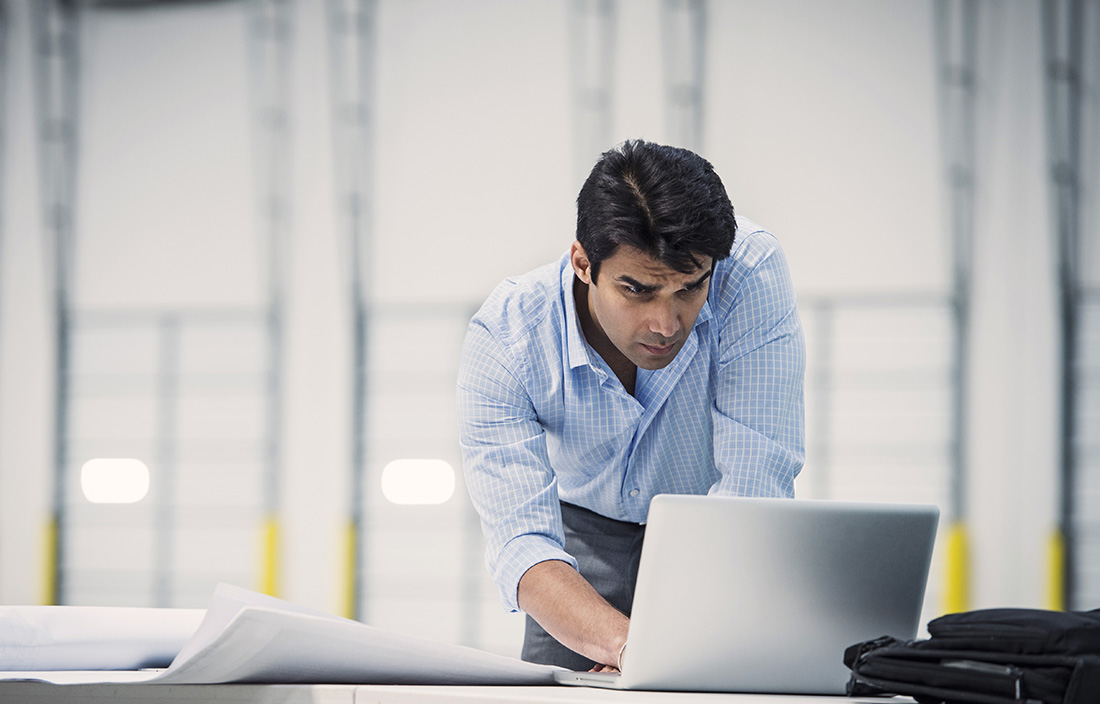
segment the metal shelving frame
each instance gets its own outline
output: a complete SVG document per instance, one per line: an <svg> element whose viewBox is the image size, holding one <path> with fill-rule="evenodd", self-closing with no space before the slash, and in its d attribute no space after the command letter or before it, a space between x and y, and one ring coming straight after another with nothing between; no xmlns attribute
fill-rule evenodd
<svg viewBox="0 0 1100 704"><path fill-rule="evenodd" d="M83 516L74 468L74 406L80 393L116 396L137 393L154 405L154 436L140 441L153 444L149 454L156 467L157 489L151 518L137 530L148 535L153 546L136 572L98 575L113 584L148 582L148 603L158 606L177 606L182 582L195 577L181 574L176 557L181 531L181 509L175 492L181 456L195 450L207 456L255 457L263 476L263 542L258 548L262 590L277 591L278 557L277 512L280 441L283 303L285 296L281 258L286 234L289 196L285 75L288 28L284 0L255 0L250 39L256 52L259 158L260 227L268 242L268 296L260 309L89 310L80 308L75 299L77 173L80 125L81 24L90 12L148 10L159 3L82 3L71 0L44 0L30 4L34 65L44 239L51 265L47 278L53 293L55 340L54 478L44 603L63 604L81 600L74 587L74 522ZM214 387L262 396L263 434L262 447L240 449L216 444L197 449L179 437L179 413L186 394L195 388L206 394ZM191 378L180 371L184 336L196 329L236 331L246 335L259 330L266 343L265 363L241 377ZM83 335L105 331L139 332L155 339L156 370L149 375L85 378L73 365Z"/></svg>
<svg viewBox="0 0 1100 704"><path fill-rule="evenodd" d="M970 609L971 571L967 520L968 486L967 480L970 324L973 239L974 235L976 162L975 149L975 98L977 74L978 8L976 0L936 0L935 11L941 155L945 178L951 249L951 297L950 304L953 334L953 389L950 413L952 420L949 499L945 508L945 518L948 523L945 610L949 612Z"/></svg>
<svg viewBox="0 0 1100 704"><path fill-rule="evenodd" d="M700 153L703 151L706 39L706 26L707 6L705 0L663 0L661 6L662 54L666 129L672 144Z"/></svg>
<svg viewBox="0 0 1100 704"><path fill-rule="evenodd" d="M573 0L569 7L568 23L569 61L571 92L571 122L573 129L574 172L578 190L587 178L592 167L599 156L613 145L613 94L616 40L616 5L614 0Z"/></svg>
<svg viewBox="0 0 1100 704"><path fill-rule="evenodd" d="M1088 304L1081 269L1081 158L1082 82L1084 38L1084 3L1079 0L1043 0L1042 23L1045 101L1052 226L1058 249L1059 314L1061 405L1059 455L1060 480L1058 529L1051 550L1049 601L1053 608L1074 608L1080 604L1080 573L1086 564L1081 549L1085 516L1081 515L1078 497L1083 479L1081 446L1088 433L1081 423L1081 405L1087 396L1082 393L1082 327L1084 307Z"/></svg>
<svg viewBox="0 0 1100 704"><path fill-rule="evenodd" d="M344 616L361 620L366 618L368 599L366 573L367 566L364 505L368 498L367 466L369 430L368 405L370 362L368 356L372 318L370 273L373 265L375 203L374 170L376 155L374 124L377 0L328 0L329 77L338 222L346 246L351 308L352 340L352 438L346 557Z"/></svg>

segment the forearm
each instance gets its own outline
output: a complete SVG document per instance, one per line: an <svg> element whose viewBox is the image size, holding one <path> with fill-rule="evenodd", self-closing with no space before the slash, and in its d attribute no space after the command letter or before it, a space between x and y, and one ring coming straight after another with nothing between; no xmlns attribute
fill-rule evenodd
<svg viewBox="0 0 1100 704"><path fill-rule="evenodd" d="M575 570L565 562L550 560L533 565L521 578L518 591L519 606L552 636L568 648L598 663L618 667L619 655L627 637L629 619L611 605Z"/></svg>

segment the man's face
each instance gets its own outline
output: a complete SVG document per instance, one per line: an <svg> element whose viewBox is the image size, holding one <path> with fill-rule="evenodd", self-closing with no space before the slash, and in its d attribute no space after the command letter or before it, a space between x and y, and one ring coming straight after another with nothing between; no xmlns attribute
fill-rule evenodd
<svg viewBox="0 0 1100 704"><path fill-rule="evenodd" d="M672 362L684 345L707 298L712 267L711 257L695 255L702 266L687 274L672 269L643 251L623 245L601 263L597 281L592 280L590 264L580 242L574 242L571 257L576 276L587 285L588 314L594 335L585 330L589 342L613 367L615 362L607 356L616 352L640 368L654 370L663 368Z"/></svg>

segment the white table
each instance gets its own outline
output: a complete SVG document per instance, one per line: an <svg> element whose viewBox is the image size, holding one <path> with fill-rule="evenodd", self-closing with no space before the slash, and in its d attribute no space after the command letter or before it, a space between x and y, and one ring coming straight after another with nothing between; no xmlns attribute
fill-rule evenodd
<svg viewBox="0 0 1100 704"><path fill-rule="evenodd" d="M111 702L163 704L410 704L469 704L475 702L494 704L617 704L626 702L640 704L914 704L910 698L857 698L792 695L639 692L623 692L582 687L455 687L360 685L264 685L242 684L207 685L154 685L132 684L58 685L33 682L0 682L0 703L51 704L102 703Z"/></svg>

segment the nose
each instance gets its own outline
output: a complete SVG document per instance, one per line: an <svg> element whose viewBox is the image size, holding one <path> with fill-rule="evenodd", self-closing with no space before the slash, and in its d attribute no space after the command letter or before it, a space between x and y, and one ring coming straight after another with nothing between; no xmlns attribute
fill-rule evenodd
<svg viewBox="0 0 1100 704"><path fill-rule="evenodd" d="M651 312L649 327L650 331L661 336L666 339L673 338L679 330L681 326L678 312L674 306L666 305L657 305Z"/></svg>

